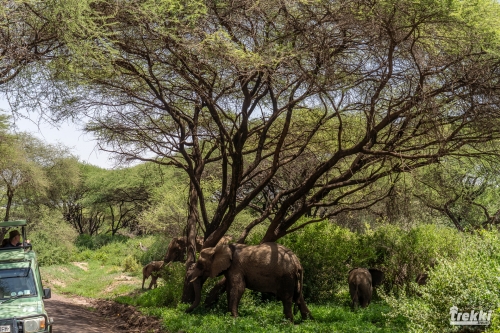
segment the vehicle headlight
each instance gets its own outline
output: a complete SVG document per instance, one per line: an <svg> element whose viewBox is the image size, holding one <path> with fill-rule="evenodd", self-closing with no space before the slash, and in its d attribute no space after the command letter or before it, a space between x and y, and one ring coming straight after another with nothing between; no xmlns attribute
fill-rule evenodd
<svg viewBox="0 0 500 333"><path fill-rule="evenodd" d="M45 329L45 318L43 317L36 317L38 318L26 319L24 321L24 332L28 333L37 332Z"/></svg>

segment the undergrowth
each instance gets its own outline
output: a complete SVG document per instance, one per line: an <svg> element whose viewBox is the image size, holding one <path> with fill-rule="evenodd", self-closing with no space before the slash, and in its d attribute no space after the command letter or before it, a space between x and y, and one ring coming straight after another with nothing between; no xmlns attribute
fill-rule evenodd
<svg viewBox="0 0 500 333"><path fill-rule="evenodd" d="M189 305L180 303L186 266L175 262L161 273L158 289L141 291L142 266L152 260L163 260L169 240L161 237L147 237L131 239L122 237L78 238L74 250L69 258L62 257L55 261L63 264L42 266L42 278L57 292L97 298L107 298L138 307L144 313L162 318L165 326L170 332L404 332L446 331L454 332L460 329L449 325L449 308L454 305L465 311L471 309L492 309L492 326L486 328L488 332L500 332L500 288L500 238L496 232L486 232L475 235L460 233L452 229L430 225L421 225L409 231L405 231L395 226L387 225L360 234L326 223L316 223L279 240L298 255L304 268L305 297L315 320L301 321L300 316L296 316L294 326L284 319L282 303L278 302L263 302L258 293L246 291L239 307L240 317L233 319L227 311L227 298L224 294L214 308L206 309L201 304L191 315L184 312ZM385 284L368 308L352 311L349 306L350 298L347 286L347 271L357 266L382 268L386 274ZM414 282L416 274L424 271L429 274L429 283L425 286L417 286ZM208 279L203 290L204 296L219 279ZM255 234L248 240L255 243L259 236Z"/></svg>

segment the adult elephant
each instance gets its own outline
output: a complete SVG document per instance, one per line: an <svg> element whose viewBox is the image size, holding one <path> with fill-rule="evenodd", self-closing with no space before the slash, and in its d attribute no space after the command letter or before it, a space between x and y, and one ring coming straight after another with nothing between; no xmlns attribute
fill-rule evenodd
<svg viewBox="0 0 500 333"><path fill-rule="evenodd" d="M361 268L354 268L349 271L348 281L349 285L349 289L352 301L351 306L353 310L357 303L363 308L369 305L372 297L373 289L378 286L382 283L384 277L384 273L377 269L369 268L371 269Z"/></svg>
<svg viewBox="0 0 500 333"><path fill-rule="evenodd" d="M286 318L293 322L292 304L298 305L303 319L312 318L309 310L303 298L303 269L298 258L292 251L281 245L274 243L264 243L256 246L249 246L241 244L222 244L215 247L203 249L198 260L187 278L194 284L195 296L195 301L185 312L190 312L199 305L201 297L201 289L204 281L209 277L213 278L222 274L225 276L229 310L234 317L238 317L238 306L243 293L246 288L256 291L271 293L282 301Z"/></svg>
<svg viewBox="0 0 500 333"><path fill-rule="evenodd" d="M172 262L183 262L185 259L185 255L187 251L188 242L187 237L183 236L184 237L174 237L171 241L168 246L167 253L165 254L164 261L166 264ZM202 248L204 242L202 237L196 237L196 252L200 252Z"/></svg>

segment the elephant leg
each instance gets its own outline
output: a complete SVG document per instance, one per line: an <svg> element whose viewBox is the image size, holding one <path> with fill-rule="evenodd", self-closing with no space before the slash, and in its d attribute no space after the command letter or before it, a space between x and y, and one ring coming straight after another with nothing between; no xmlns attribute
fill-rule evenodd
<svg viewBox="0 0 500 333"><path fill-rule="evenodd" d="M361 295L358 297L359 305L362 308L366 307L365 297Z"/></svg>
<svg viewBox="0 0 500 333"><path fill-rule="evenodd" d="M224 276L210 291L208 295L207 295L204 303L205 307L209 307L218 302L220 295L224 293L226 290L226 279Z"/></svg>
<svg viewBox="0 0 500 333"><path fill-rule="evenodd" d="M238 317L238 309L239 303L243 294L245 290L245 285L244 278L240 277L235 279L236 280L231 281L227 289L229 309L233 317Z"/></svg>
<svg viewBox="0 0 500 333"><path fill-rule="evenodd" d="M354 310L356 306L356 304L359 304L358 293L357 286L353 286L351 285L349 286L351 297L351 308Z"/></svg>
<svg viewBox="0 0 500 333"><path fill-rule="evenodd" d="M157 282L158 276L152 276L152 278L150 286L149 290L150 288L151 290L151 285L155 288L157 288Z"/></svg>
<svg viewBox="0 0 500 333"><path fill-rule="evenodd" d="M302 293L301 293L299 298L298 303L297 301L300 310L301 316L303 320L310 319L314 319L311 314L311 313L306 304L303 297Z"/></svg>
<svg viewBox="0 0 500 333"><path fill-rule="evenodd" d="M359 297L359 302L362 308L364 308L368 306L371 300L372 293L370 289L367 290L365 287L361 292Z"/></svg>
<svg viewBox="0 0 500 333"><path fill-rule="evenodd" d="M154 276L151 276L151 280L149 285L148 290L152 289L152 287L154 280Z"/></svg>
<svg viewBox="0 0 500 333"><path fill-rule="evenodd" d="M283 309L285 317L291 321L293 324L293 314L292 307L293 303L291 297L289 297L287 298L282 300L282 302L284 310Z"/></svg>
<svg viewBox="0 0 500 333"><path fill-rule="evenodd" d="M365 297L360 301L360 303L362 308L366 308L368 306L369 302Z"/></svg>

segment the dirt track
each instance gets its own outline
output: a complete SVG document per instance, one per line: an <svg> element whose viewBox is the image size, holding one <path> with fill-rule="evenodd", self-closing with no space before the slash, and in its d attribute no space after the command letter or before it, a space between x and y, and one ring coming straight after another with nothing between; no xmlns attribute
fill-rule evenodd
<svg viewBox="0 0 500 333"><path fill-rule="evenodd" d="M134 307L105 300L94 300L81 297L67 296L52 294L52 298L44 301L48 316L54 318L53 333L118 333L122 332L137 333L160 333L165 331L161 330L161 324L156 318L148 317L137 311Z"/></svg>
<svg viewBox="0 0 500 333"><path fill-rule="evenodd" d="M105 332L110 333L129 332L126 328L123 320L107 318L99 314L95 309L91 309L92 305L91 301L78 297L69 297L53 294L51 299L45 300L45 305L48 315L54 319L53 333L66 333L70 332L81 333L101 333Z"/></svg>

